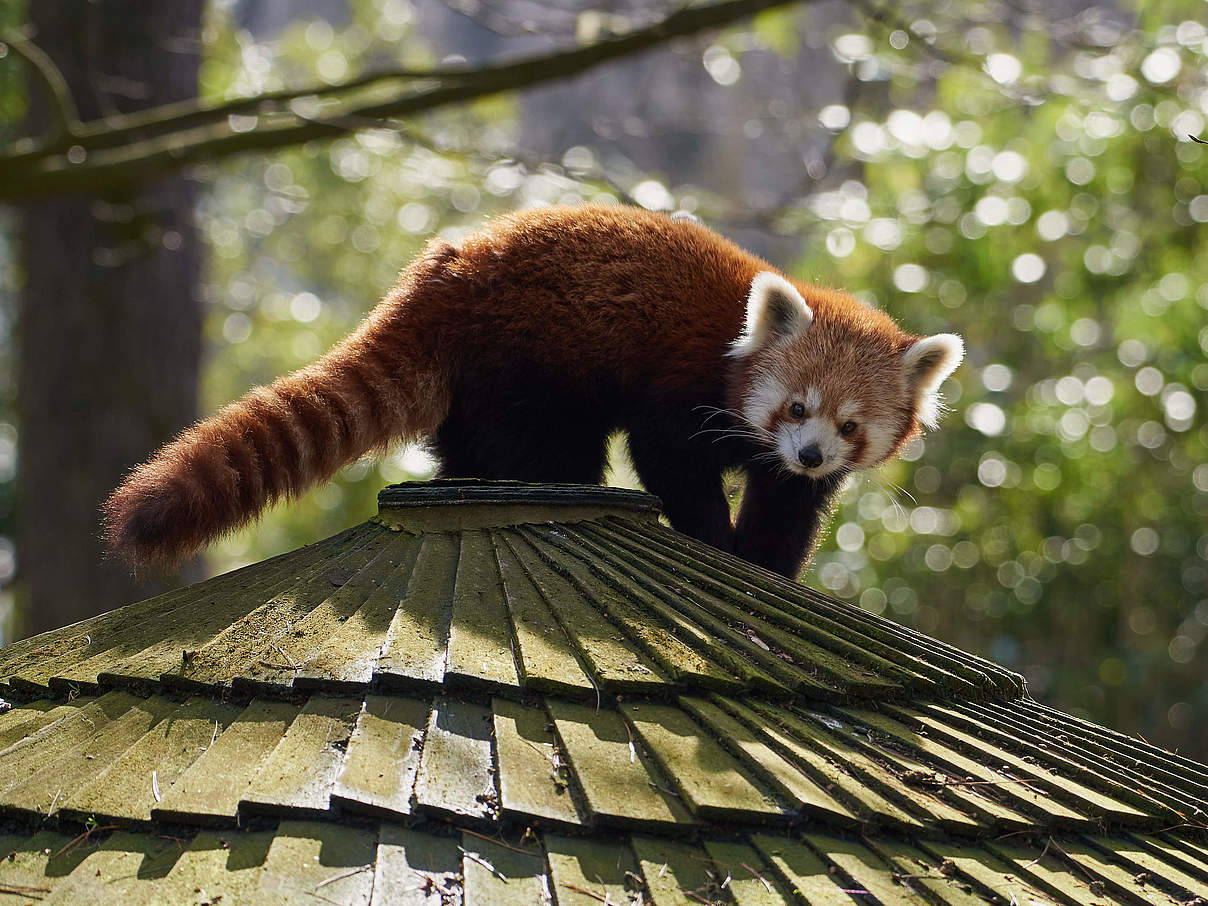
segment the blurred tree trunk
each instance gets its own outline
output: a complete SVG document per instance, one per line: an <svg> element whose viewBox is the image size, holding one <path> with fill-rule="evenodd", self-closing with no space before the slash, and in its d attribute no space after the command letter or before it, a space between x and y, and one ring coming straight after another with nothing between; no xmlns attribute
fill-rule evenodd
<svg viewBox="0 0 1208 906"><path fill-rule="evenodd" d="M106 197L66 196L27 205L23 210L26 280L19 325L19 523L20 635L47 630L132 601L164 588L164 579L135 582L121 563L105 559L98 535L97 506L125 471L195 418L200 351L199 246L194 223L195 183L173 176ZM197 96L202 0L148 3L143 0L39 0L28 5L37 43L62 71L83 120ZM44 134L53 122L53 108L39 81L31 77L30 135Z"/></svg>

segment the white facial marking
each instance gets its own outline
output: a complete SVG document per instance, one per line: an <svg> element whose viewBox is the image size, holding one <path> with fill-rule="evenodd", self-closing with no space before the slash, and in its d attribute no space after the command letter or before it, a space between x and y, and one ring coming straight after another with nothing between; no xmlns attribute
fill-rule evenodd
<svg viewBox="0 0 1208 906"><path fill-rule="evenodd" d="M743 413L748 421L760 428L767 428L770 417L780 406L788 395L788 391L781 382L771 377L764 377L754 385L744 400Z"/></svg>
<svg viewBox="0 0 1208 906"><path fill-rule="evenodd" d="M873 465L882 461L892 450L896 440L896 433L891 426L872 421L864 424L864 432L866 443L860 466L864 467Z"/></svg>
<svg viewBox="0 0 1208 906"><path fill-rule="evenodd" d="M784 423L777 432L777 448L787 468L795 473L808 475L814 478L820 478L848 465L847 455L849 447L846 441L836 430L830 419L811 417L800 423ZM820 465L811 469L801 463L799 456L801 449L816 446L823 459Z"/></svg>
<svg viewBox="0 0 1208 906"><path fill-rule="evenodd" d="M860 406L858 402L849 400L844 402L838 407L837 414L840 423L856 418L860 411Z"/></svg>
<svg viewBox="0 0 1208 906"><path fill-rule="evenodd" d="M808 410L812 411L816 411L821 407L822 397L820 392L817 387L812 386L806 389L805 404Z"/></svg>

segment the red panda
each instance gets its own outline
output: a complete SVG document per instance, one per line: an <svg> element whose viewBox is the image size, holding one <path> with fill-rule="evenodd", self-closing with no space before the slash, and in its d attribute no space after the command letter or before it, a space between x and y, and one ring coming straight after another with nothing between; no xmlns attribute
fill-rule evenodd
<svg viewBox="0 0 1208 906"><path fill-rule="evenodd" d="M219 536L254 519L270 502L299 495L343 465L396 440L426 440L439 459L439 476L598 484L604 476L607 437L624 430L635 471L678 530L791 578L798 574L846 474L890 459L921 427L935 424L938 386L964 355L961 339L948 333L924 338L904 332L886 315L844 293L788 280L765 262L695 222L624 206L584 205L530 209L501 217L455 244L434 238L357 330L314 364L250 393L188 430L130 473L102 507L109 545L138 567L174 565ZM735 524L723 489L723 473L736 467L746 471L745 492Z"/></svg>

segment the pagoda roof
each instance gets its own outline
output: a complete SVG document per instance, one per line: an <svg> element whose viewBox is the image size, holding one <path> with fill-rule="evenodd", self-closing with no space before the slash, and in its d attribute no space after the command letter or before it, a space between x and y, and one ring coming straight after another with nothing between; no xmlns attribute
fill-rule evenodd
<svg viewBox="0 0 1208 906"><path fill-rule="evenodd" d="M0 717L0 893L67 903L101 895L113 902L553 903L914 903L1189 903L1208 894L1208 766L1042 705L1013 672L689 539L660 523L656 498L615 488L433 481L386 488L376 517L314 545L0 649L0 675L13 706Z"/></svg>

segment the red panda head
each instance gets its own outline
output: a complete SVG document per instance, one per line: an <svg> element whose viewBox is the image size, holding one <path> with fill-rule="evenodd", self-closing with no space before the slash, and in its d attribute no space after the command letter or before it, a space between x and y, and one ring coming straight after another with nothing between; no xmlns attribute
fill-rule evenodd
<svg viewBox="0 0 1208 906"><path fill-rule="evenodd" d="M921 338L901 331L888 316L843 293L796 285L776 273L762 272L751 281L744 329L729 353L738 360L732 403L750 427L772 448L783 470L816 478L872 467L892 457L922 427L935 428L941 404L937 388L963 358L963 341L950 333Z"/></svg>

